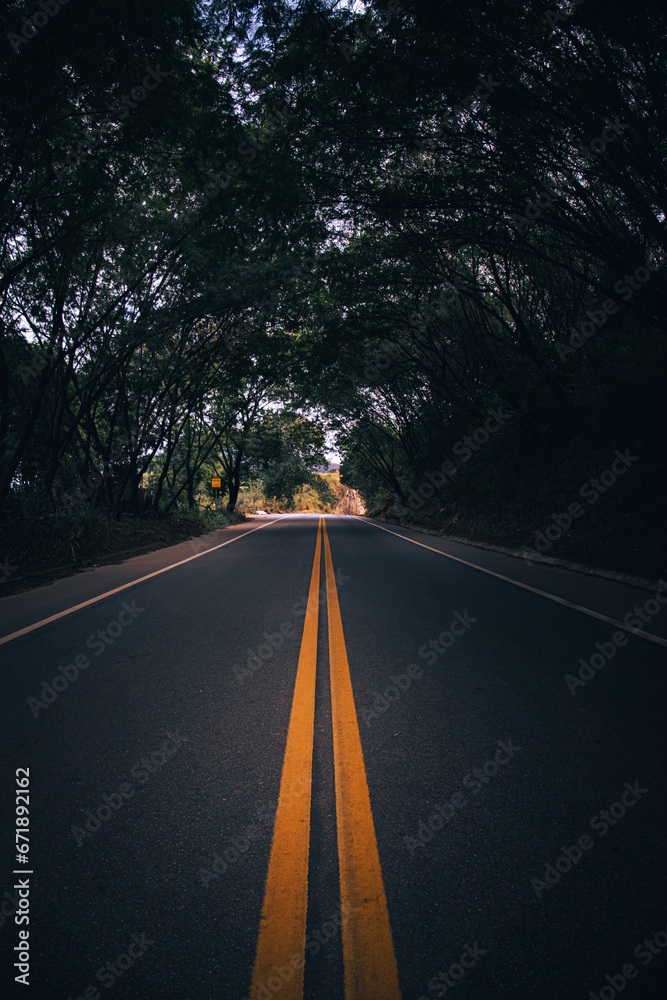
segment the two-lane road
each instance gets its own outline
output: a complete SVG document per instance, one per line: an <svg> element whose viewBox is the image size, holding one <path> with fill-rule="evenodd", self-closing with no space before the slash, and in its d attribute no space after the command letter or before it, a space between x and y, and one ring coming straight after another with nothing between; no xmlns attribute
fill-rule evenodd
<svg viewBox="0 0 667 1000"><path fill-rule="evenodd" d="M657 1000L667 994L667 895L665 891L667 587L653 594L516 560L360 518L297 515L258 519L202 543L186 544L0 602L2 621L2 804L0 891L0 982L14 995L47 1000L123 1000L271 1000L522 999ZM29 771L29 868L16 861L15 774ZM19 929L29 929L30 993L14 981ZM29 882L29 923L15 924L14 907L26 908L14 886Z"/></svg>

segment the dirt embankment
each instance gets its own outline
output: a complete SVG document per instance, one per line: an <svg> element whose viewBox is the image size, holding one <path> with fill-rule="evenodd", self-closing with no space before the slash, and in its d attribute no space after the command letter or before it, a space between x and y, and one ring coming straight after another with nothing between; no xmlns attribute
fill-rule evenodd
<svg viewBox="0 0 667 1000"><path fill-rule="evenodd" d="M639 400L636 393L616 400L601 412L581 412L579 426L568 434L554 427L526 433L525 424L510 425L502 437L483 447L468 464L459 462L455 473L440 490L440 498L426 499L431 487L418 482L405 500L393 499L371 515L468 539L515 549L526 547L552 557L655 580L667 577L667 452L665 434L667 423L667 400L661 390L652 392L645 387Z"/></svg>
<svg viewBox="0 0 667 1000"><path fill-rule="evenodd" d="M109 519L96 511L76 519L63 518L56 520L46 517L14 517L0 526L0 597L26 590L91 566L117 561L130 556L169 546L224 526L245 520L242 514L227 515L220 513L213 517L123 517L120 521Z"/></svg>

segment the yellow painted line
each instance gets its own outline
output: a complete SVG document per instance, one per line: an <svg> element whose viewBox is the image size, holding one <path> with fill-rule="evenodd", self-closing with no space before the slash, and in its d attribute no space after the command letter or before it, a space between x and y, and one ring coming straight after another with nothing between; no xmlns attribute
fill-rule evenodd
<svg viewBox="0 0 667 1000"><path fill-rule="evenodd" d="M270 521L240 534L226 541L180 561L128 582L118 587L53 615L12 633L0 638L0 645L7 643L19 637L32 632L50 623L65 617L83 608L87 607L134 586L140 583L158 576L170 570L206 555L245 537L252 533L277 522Z"/></svg>
<svg viewBox="0 0 667 1000"><path fill-rule="evenodd" d="M553 601L563 606L613 625L618 628L663 646L667 647L667 639L660 637L624 623L613 618L584 607L491 570L460 558L410 538L370 521L364 520L363 522L378 528L406 541L491 576Z"/></svg>
<svg viewBox="0 0 667 1000"><path fill-rule="evenodd" d="M340 880L343 950L346 1000L400 1000L401 994L365 769L329 542L325 524L324 531L335 779L337 828Z"/></svg>
<svg viewBox="0 0 667 1000"><path fill-rule="evenodd" d="M270 982L278 981L281 1000L302 1000L305 957L313 745L314 725L322 519L320 518L290 719L262 913L250 994L252 1000L262 1000L276 992Z"/></svg>

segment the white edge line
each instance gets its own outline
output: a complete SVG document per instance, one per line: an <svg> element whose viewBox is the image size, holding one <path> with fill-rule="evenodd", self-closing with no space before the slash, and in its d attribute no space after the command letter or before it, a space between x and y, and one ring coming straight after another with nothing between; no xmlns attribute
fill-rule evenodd
<svg viewBox="0 0 667 1000"><path fill-rule="evenodd" d="M404 540L472 568L551 600L569 608L614 625L623 630L663 646L667 647L667 639L646 632L618 621L612 618L573 603L564 599L540 590L531 586L457 557L400 534L375 523L371 520L364 520L363 523L369 524ZM356 519L362 519L357 515L353 515Z"/></svg>
<svg viewBox="0 0 667 1000"><path fill-rule="evenodd" d="M42 620L6 636L0 638L0 645L4 644L62 618L76 611L96 603L104 599L164 573L241 539L256 531L276 523L276 521L269 521L235 537L171 565L160 569L142 577L135 579L116 588Z"/></svg>

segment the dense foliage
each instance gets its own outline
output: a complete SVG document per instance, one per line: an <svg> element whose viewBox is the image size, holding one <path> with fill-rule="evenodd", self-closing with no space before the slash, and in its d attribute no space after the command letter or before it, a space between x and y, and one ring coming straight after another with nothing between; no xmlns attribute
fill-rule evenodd
<svg viewBox="0 0 667 1000"><path fill-rule="evenodd" d="M377 507L389 493L405 512L427 498L440 505L477 497L487 502L520 485L527 463L535 462L542 475L594 472L611 446L640 445L618 437L644 427L645 469L659 467L665 367L665 215L667 199L664 45L667 11L653 2L634 9L613 0L579 0L549 10L509 0L435 4L421 0L341 5L333 0L198 3L188 0L123 4L64 5L27 39L22 4L8 3L2 73L0 441L0 501L11 510L28 496L53 512L73 512L82 498L116 511L191 506L212 474L223 477L228 509L234 510L242 487L290 505L322 462L323 425L338 433L343 479ZM618 427L613 414L645 414Z"/></svg>

